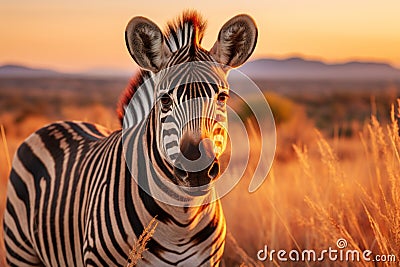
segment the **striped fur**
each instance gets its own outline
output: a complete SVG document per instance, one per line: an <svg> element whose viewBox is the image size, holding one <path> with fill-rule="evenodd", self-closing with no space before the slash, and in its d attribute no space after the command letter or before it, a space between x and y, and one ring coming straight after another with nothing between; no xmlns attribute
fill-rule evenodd
<svg viewBox="0 0 400 267"><path fill-rule="evenodd" d="M149 249L144 256L143 265L162 266L168 265L195 266L201 265L200 259L208 263L217 262L222 253L218 252L210 258L214 245L222 248L225 231L221 207L219 203L188 209L169 207L152 199L134 182L122 156L121 130L106 136L94 125L75 122L63 122L50 125L31 135L18 150L10 177L5 222L7 257L10 266L125 266L130 248L152 217L157 216L159 224L155 235L148 245ZM130 135L144 138L151 134L141 135L137 133L143 129L138 128L131 131ZM142 146L138 154L147 153L146 148ZM145 179L146 170L138 172Z"/></svg>
<svg viewBox="0 0 400 267"><path fill-rule="evenodd" d="M229 93L225 69L206 63L194 69L187 65L159 79L146 84L138 102L134 102L133 109L129 105L138 88L156 74L143 70L128 87L119 106L119 115L126 128L111 133L100 126L87 123L66 121L51 124L32 134L18 149L14 158L8 186L7 203L4 218L5 241L9 266L126 266L129 250L153 217L160 222L138 266L218 266L223 254L226 230L220 201L206 202L211 197L216 197L213 189L203 196L195 196L183 190L170 189L172 184L190 187L201 183L202 176L193 182L179 179L172 164L179 155L179 148L184 136L198 132L214 139L214 145L224 139L227 116L224 100L220 101L219 95ZM169 26L163 37L166 41L170 56L166 62L159 57L154 65L148 57L159 56L154 50L137 60L156 69L162 65L163 70L189 62L217 62L212 54L199 46L206 26L196 13L190 11ZM152 197L160 192L193 205L173 206ZM174 102L180 104L175 111L165 108L158 99L166 93ZM215 119L190 119L194 113L204 114ZM144 26L143 30L152 29L154 25L150 23ZM177 80L185 86L171 86ZM184 101L202 99L190 103Z"/></svg>

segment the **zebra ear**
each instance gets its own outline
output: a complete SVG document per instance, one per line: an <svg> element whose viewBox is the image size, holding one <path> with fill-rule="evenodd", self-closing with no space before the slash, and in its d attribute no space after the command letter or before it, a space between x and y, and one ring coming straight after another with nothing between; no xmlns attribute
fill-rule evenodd
<svg viewBox="0 0 400 267"><path fill-rule="evenodd" d="M254 50L257 41L258 33L257 27L253 19L249 15L242 14L234 17L224 24L219 33L218 38L214 45L210 51L211 55L221 64L228 65L234 68L240 66L248 59Z"/></svg>
<svg viewBox="0 0 400 267"><path fill-rule="evenodd" d="M171 54L168 48L165 44L163 34L157 25L148 19L143 17L133 17L128 24L126 28L125 35L126 44L129 52L132 57L139 66L150 71L157 72L162 68Z"/></svg>

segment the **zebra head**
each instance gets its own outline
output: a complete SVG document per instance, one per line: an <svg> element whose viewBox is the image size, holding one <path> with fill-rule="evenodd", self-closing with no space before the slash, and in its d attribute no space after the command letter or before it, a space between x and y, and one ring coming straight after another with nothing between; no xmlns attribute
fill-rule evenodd
<svg viewBox="0 0 400 267"><path fill-rule="evenodd" d="M135 17L129 23L126 29L126 41L129 52L138 65L142 68L153 73L154 81L154 106L152 110L155 119L153 125L157 149L167 167L172 175L173 182L179 185L194 187L207 185L218 177L220 173L220 157L224 151L228 141L227 128L227 101L229 97L229 87L227 81L227 74L230 68L238 67L246 61L252 53L255 47L257 39L257 28L252 18L247 15L237 15L224 24L213 47L208 51L200 46L205 28L205 24L197 13L188 12L179 20L169 24L167 30L163 33L156 24L144 17Z"/></svg>

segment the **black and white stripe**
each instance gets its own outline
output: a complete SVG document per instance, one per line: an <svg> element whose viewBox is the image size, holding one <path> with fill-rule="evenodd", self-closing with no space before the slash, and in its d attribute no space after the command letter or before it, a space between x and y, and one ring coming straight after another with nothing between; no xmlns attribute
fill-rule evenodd
<svg viewBox="0 0 400 267"><path fill-rule="evenodd" d="M226 229L221 205L218 200L209 203L209 198L216 198L213 188L201 196L181 189L175 185L190 187L202 181L202 172L195 173L196 181L181 179L173 164L186 142L194 136L205 136L212 140L216 159L223 151L223 144L226 140L226 99L220 97L229 94L225 67L214 65L222 58L228 57L234 66L243 63L254 49L256 36L248 40L244 39L238 47L233 47L231 42L225 47L226 38L233 34L235 38L244 30L246 37L257 32L254 23L248 16L242 15L235 17L222 28L219 38L212 51L208 52L200 46L205 24L195 12L187 12L162 34L154 23L142 17L134 18L127 27L127 44L133 58L143 69L126 90L119 107L120 118L125 124L125 128L111 133L100 126L87 123L66 121L51 124L35 132L22 143L15 156L9 180L4 224L7 261L10 266L125 266L132 246L152 218L156 217L159 224L138 266L218 266L223 254ZM153 197L157 195L187 203L180 206L172 205ZM166 95L171 98L173 105L167 107L160 99ZM206 62L195 67L187 62ZM135 95L140 101L131 102ZM245 54L238 59L237 53Z"/></svg>

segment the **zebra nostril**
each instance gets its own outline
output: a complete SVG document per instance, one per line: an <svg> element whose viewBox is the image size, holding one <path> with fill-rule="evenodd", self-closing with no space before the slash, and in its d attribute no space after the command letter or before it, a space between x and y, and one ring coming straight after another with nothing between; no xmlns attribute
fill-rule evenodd
<svg viewBox="0 0 400 267"><path fill-rule="evenodd" d="M181 163L177 162L176 164L175 162L175 165L173 169L174 169L174 173L176 177L182 180L185 180L188 176L188 172L184 170L184 169Z"/></svg>
<svg viewBox="0 0 400 267"><path fill-rule="evenodd" d="M212 179L214 179L218 176L220 171L219 164L217 161L214 161L212 165L211 166L211 167L208 172L208 176Z"/></svg>

